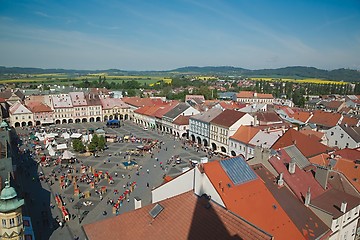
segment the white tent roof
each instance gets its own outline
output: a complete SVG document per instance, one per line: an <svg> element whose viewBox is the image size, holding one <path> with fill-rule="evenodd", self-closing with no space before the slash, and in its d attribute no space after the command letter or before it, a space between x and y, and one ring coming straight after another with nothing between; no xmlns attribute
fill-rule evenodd
<svg viewBox="0 0 360 240"><path fill-rule="evenodd" d="M58 145L58 144L54 139L54 142L53 140L51 144L54 145Z"/></svg>
<svg viewBox="0 0 360 240"><path fill-rule="evenodd" d="M74 139L77 139L81 137L83 135L80 133L73 133L70 137Z"/></svg>
<svg viewBox="0 0 360 240"><path fill-rule="evenodd" d="M50 155L51 156L55 156L55 152L51 145L48 147L49 156Z"/></svg>
<svg viewBox="0 0 360 240"><path fill-rule="evenodd" d="M61 137L63 137L65 139L69 139L70 138L70 134L66 132L65 132L63 133L62 133Z"/></svg>
<svg viewBox="0 0 360 240"><path fill-rule="evenodd" d="M55 134L51 133L47 134L46 133L45 138L54 138L57 136Z"/></svg>
<svg viewBox="0 0 360 240"><path fill-rule="evenodd" d="M67 147L66 143L62 143L64 144L58 144L57 146L57 150L63 150L67 149Z"/></svg>
<svg viewBox="0 0 360 240"><path fill-rule="evenodd" d="M74 154L67 150L65 150L62 156L62 159L70 159L75 157L75 154Z"/></svg>
<svg viewBox="0 0 360 240"><path fill-rule="evenodd" d="M91 134L89 135L83 135L82 138L82 142L86 142L91 141L93 136Z"/></svg>

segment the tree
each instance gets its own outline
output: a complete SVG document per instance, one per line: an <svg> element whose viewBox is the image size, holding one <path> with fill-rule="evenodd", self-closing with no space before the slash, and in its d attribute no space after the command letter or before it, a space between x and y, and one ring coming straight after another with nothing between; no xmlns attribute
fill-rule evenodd
<svg viewBox="0 0 360 240"><path fill-rule="evenodd" d="M97 148L98 150L102 150L105 149L106 141L104 136L100 136L98 142Z"/></svg>
<svg viewBox="0 0 360 240"><path fill-rule="evenodd" d="M74 139L72 142L73 147L74 151L79 152L85 152L86 148L82 141L78 139Z"/></svg>
<svg viewBox="0 0 360 240"><path fill-rule="evenodd" d="M99 138L97 134L94 134L92 138L91 143L92 143L97 147L99 142Z"/></svg>
<svg viewBox="0 0 360 240"><path fill-rule="evenodd" d="M89 145L88 143L88 150L91 152L95 152L97 147L92 141Z"/></svg>

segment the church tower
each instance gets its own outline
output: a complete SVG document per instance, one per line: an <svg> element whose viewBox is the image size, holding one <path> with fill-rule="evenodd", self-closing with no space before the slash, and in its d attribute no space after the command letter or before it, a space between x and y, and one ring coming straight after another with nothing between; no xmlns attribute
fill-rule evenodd
<svg viewBox="0 0 360 240"><path fill-rule="evenodd" d="M0 239L23 240L24 238L24 232L22 214L22 207L24 204L24 200L17 197L17 194L14 188L10 186L9 181L5 181L5 186L0 195Z"/></svg>

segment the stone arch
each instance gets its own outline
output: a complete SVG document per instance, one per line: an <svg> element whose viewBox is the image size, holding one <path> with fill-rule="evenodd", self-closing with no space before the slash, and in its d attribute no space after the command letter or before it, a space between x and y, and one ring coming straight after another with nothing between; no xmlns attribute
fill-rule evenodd
<svg viewBox="0 0 360 240"><path fill-rule="evenodd" d="M221 146L221 152L226 153L226 148L223 146Z"/></svg>
<svg viewBox="0 0 360 240"><path fill-rule="evenodd" d="M94 122L95 121L94 117L90 117L89 120L89 122Z"/></svg>
<svg viewBox="0 0 360 240"><path fill-rule="evenodd" d="M62 124L66 124L67 122L66 118L65 120L64 118L62 121Z"/></svg>
<svg viewBox="0 0 360 240"><path fill-rule="evenodd" d="M198 135L197 139L197 143L201 145L202 143L201 139Z"/></svg>
<svg viewBox="0 0 360 240"><path fill-rule="evenodd" d="M82 123L86 123L87 121L86 117L85 119L84 117L82 120Z"/></svg>
<svg viewBox="0 0 360 240"><path fill-rule="evenodd" d="M37 126L41 125L41 122L40 121L36 121L35 125Z"/></svg>
<svg viewBox="0 0 360 240"><path fill-rule="evenodd" d="M207 139L203 139L203 144L204 146L208 146L209 144L208 145L208 140Z"/></svg>
<svg viewBox="0 0 360 240"><path fill-rule="evenodd" d="M217 150L217 145L215 143L211 143L211 144L213 151Z"/></svg>
<svg viewBox="0 0 360 240"><path fill-rule="evenodd" d="M231 151L231 156L236 156L236 155L235 151Z"/></svg>
<svg viewBox="0 0 360 240"><path fill-rule="evenodd" d="M194 142L195 142L195 137L192 133L191 137L191 141Z"/></svg>
<svg viewBox="0 0 360 240"><path fill-rule="evenodd" d="M61 122L58 118L55 122L55 124L60 124Z"/></svg>
<svg viewBox="0 0 360 240"><path fill-rule="evenodd" d="M29 121L27 125L29 126L33 126L33 122L31 121Z"/></svg>
<svg viewBox="0 0 360 240"><path fill-rule="evenodd" d="M129 115L127 114L125 114L124 119L124 120L128 120L129 119Z"/></svg>
<svg viewBox="0 0 360 240"><path fill-rule="evenodd" d="M68 122L69 123L73 123L73 119L69 119Z"/></svg>
<svg viewBox="0 0 360 240"><path fill-rule="evenodd" d="M108 119L111 120L113 119L113 115L110 115Z"/></svg>
<svg viewBox="0 0 360 240"><path fill-rule="evenodd" d="M101 122L101 117L96 117L96 122Z"/></svg>
<svg viewBox="0 0 360 240"><path fill-rule="evenodd" d="M107 121L108 120L108 116L106 114L104 117L104 121Z"/></svg>
<svg viewBox="0 0 360 240"><path fill-rule="evenodd" d="M183 133L181 137L184 138L188 138L188 133L184 132L186 133Z"/></svg>
<svg viewBox="0 0 360 240"><path fill-rule="evenodd" d="M20 127L20 122L15 122L15 127Z"/></svg>
<svg viewBox="0 0 360 240"><path fill-rule="evenodd" d="M26 122L21 122L21 126L24 127L26 126Z"/></svg>
<svg viewBox="0 0 360 240"><path fill-rule="evenodd" d="M80 123L81 121L78 117L76 120L75 118L75 123Z"/></svg>

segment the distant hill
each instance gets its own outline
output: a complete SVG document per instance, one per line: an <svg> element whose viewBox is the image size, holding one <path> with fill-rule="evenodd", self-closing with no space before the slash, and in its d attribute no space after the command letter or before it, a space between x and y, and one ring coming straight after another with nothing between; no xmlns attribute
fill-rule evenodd
<svg viewBox="0 0 360 240"><path fill-rule="evenodd" d="M193 75L208 75L231 76L256 77L297 78L317 78L331 80L351 82L360 82L360 71L348 69L324 70L313 67L296 66L273 69L267 69L251 70L238 67L226 66L204 66L206 67L188 66L166 71L126 71L117 69L99 70L85 70L63 69L52 69L32 68L6 67L0 66L0 75L9 74L38 74L55 73L78 74L101 73L105 73L119 75L172 75L176 74Z"/></svg>
<svg viewBox="0 0 360 240"><path fill-rule="evenodd" d="M332 80L340 81L355 82L360 82L360 71L353 70L349 69L345 69L327 70L318 69L314 67L307 67L299 66L289 67L274 69L268 69L252 70L241 68L225 66L215 67L198 67L190 66L188 67L184 67L172 70L174 72L184 73L201 74L212 74L219 73L217 74L238 75L249 77L253 76L274 77L310 78L316 78Z"/></svg>

